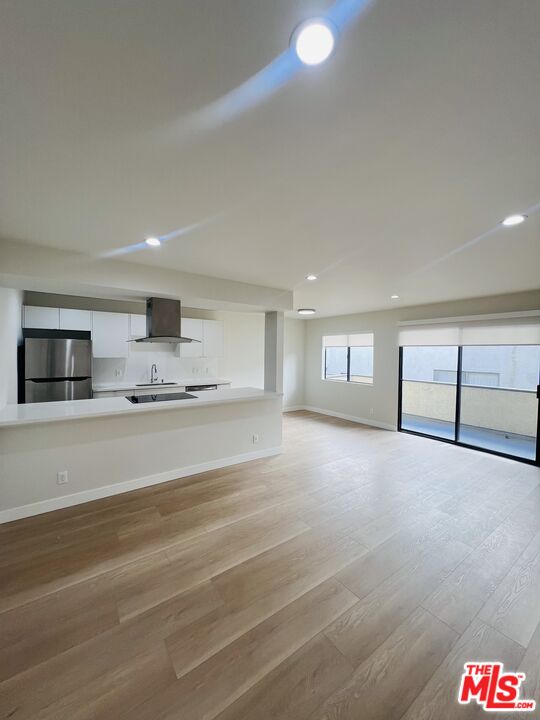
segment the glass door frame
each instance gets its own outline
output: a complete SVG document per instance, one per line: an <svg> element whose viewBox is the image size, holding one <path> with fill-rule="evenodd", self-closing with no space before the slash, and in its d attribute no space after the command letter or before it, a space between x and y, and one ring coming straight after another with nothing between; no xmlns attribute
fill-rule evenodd
<svg viewBox="0 0 540 720"><path fill-rule="evenodd" d="M514 460L535 466L540 466L540 384L537 386L536 397L538 401L537 416L536 455L536 459L530 459L509 454L487 448L480 447L459 441L459 434L461 414L462 365L463 346L453 346L458 348L457 367L456 398L454 429L454 439L450 439L427 434L418 431L407 429L402 427L402 395L403 373L403 346L399 346L398 389L398 417L397 430L401 432L447 443Z"/></svg>

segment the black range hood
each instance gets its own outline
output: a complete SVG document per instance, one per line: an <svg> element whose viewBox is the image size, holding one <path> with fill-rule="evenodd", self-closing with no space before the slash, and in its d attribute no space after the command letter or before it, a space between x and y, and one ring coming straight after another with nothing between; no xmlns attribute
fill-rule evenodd
<svg viewBox="0 0 540 720"><path fill-rule="evenodd" d="M135 342L142 343L170 343L177 344L182 343L201 342L198 340L181 336L181 302L178 300L152 297L147 299L146 304L146 337L136 339Z"/></svg>

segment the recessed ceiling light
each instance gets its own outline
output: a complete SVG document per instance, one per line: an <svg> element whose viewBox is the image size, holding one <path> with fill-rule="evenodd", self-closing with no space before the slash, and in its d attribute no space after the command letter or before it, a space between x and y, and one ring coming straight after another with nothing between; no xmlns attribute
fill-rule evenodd
<svg viewBox="0 0 540 720"><path fill-rule="evenodd" d="M520 224L525 221L527 216L522 214L515 214L507 217L502 221L502 225L509 227L515 226Z"/></svg>
<svg viewBox="0 0 540 720"><path fill-rule="evenodd" d="M156 237L149 237L145 239L146 244L153 247L156 247L161 245L161 241Z"/></svg>
<svg viewBox="0 0 540 720"><path fill-rule="evenodd" d="M318 279L317 275L312 274L308 274L306 277L306 280L310 281L314 281Z"/></svg>
<svg viewBox="0 0 540 720"><path fill-rule="evenodd" d="M395 294L393 294L392 296L391 294L391 299L399 299L399 295Z"/></svg>
<svg viewBox="0 0 540 720"><path fill-rule="evenodd" d="M294 32L292 38L292 42L295 51L299 59L306 65L317 65L325 61L331 54L334 48L336 36L336 30L331 23L324 19L312 19L301 24Z"/></svg>
<svg viewBox="0 0 540 720"><path fill-rule="evenodd" d="M297 310L298 314L305 315L310 315L315 314L316 310L312 308L301 308Z"/></svg>

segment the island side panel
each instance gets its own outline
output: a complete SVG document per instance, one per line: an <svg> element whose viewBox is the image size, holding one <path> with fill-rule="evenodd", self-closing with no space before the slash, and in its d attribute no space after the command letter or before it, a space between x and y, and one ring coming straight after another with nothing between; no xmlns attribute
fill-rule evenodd
<svg viewBox="0 0 540 720"><path fill-rule="evenodd" d="M281 451L282 433L281 397L247 402L208 406L165 409L160 412L138 413L0 428L0 523L127 491L260 457L276 454ZM68 470L68 484L57 485L57 473Z"/></svg>

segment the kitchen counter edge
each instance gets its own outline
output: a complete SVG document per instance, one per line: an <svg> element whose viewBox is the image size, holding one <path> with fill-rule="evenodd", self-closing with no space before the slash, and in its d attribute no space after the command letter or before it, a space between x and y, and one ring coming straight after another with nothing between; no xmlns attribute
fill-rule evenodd
<svg viewBox="0 0 540 720"><path fill-rule="evenodd" d="M211 406L282 398L282 393L265 391L257 388L245 387L247 388L224 389L213 391L203 391L199 394L193 393L196 398L172 401L158 401L154 403L133 404L124 397L101 398L82 400L14 405L8 405L0 410L0 429L4 428L63 421L75 419L87 419L127 414L177 410Z"/></svg>

